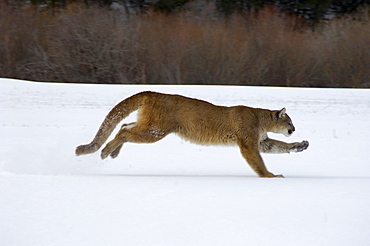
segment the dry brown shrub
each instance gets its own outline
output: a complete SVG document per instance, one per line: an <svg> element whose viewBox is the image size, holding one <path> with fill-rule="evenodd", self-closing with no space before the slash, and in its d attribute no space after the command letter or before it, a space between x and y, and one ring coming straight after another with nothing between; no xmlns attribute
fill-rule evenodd
<svg viewBox="0 0 370 246"><path fill-rule="evenodd" d="M95 7L86 8L77 4L57 13L41 12L32 8L18 9L8 7L0 8L0 76L42 81L105 83L203 84L261 85L290 86L345 87L370 87L370 51L369 47L370 33L370 26L367 13L360 19L346 18L330 21L314 31L304 26L300 20L295 17L280 12L277 8L269 7L257 12L252 12L246 15L236 14L227 20L219 18L210 4L202 11L190 9L186 12L172 14L150 13L140 16L127 16L121 12Z"/></svg>

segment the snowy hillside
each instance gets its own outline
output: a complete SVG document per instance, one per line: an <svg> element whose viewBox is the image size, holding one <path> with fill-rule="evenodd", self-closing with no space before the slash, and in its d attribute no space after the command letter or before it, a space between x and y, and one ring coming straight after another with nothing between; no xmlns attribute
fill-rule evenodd
<svg viewBox="0 0 370 246"><path fill-rule="evenodd" d="M37 246L146 245L170 246L225 245L229 246L252 245L370 245L370 157L369 152L370 128L370 90L340 89L312 89L212 86L157 86L64 84L38 83L7 79L0 80L0 246L33 245ZM296 127L296 132L288 139L281 135L272 136L288 142L310 140L310 147L302 153L281 155L262 155L270 172L284 174L285 179L260 179L247 165L236 147L214 147L193 145L173 135L152 145L126 144L117 159L99 160L100 152L78 157L74 155L75 146L91 141L104 117L113 106L124 98L144 90L181 94L206 100L219 105L244 105L273 109L286 108ZM133 114L125 122L136 120Z"/></svg>

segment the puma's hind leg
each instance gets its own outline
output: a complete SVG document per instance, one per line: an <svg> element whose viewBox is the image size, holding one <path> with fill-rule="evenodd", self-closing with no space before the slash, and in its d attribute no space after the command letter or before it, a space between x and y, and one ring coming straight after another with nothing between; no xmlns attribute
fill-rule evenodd
<svg viewBox="0 0 370 246"><path fill-rule="evenodd" d="M119 145L110 155L110 157L114 159L115 158L119 155L120 151L123 146L123 143Z"/></svg>
<svg viewBox="0 0 370 246"><path fill-rule="evenodd" d="M137 143L153 143L160 140L165 137L169 133L154 126L142 125L135 123L128 124L124 124L116 135L114 139L109 142L101 152L101 158L104 159L108 157L109 155L113 158L117 157L124 143L128 142Z"/></svg>
<svg viewBox="0 0 370 246"><path fill-rule="evenodd" d="M123 144L122 142L114 151L110 153L110 157L112 158L116 158L119 155L121 148L122 150ZM128 124L124 124L121 126L121 130L126 130L128 129L123 129L134 125L136 123L130 123Z"/></svg>
<svg viewBox="0 0 370 246"><path fill-rule="evenodd" d="M268 138L264 139L265 140L260 141L259 148L260 152L267 153L284 153L297 152L301 152L307 149L309 145L308 141L297 142L291 143L287 143L280 141Z"/></svg>

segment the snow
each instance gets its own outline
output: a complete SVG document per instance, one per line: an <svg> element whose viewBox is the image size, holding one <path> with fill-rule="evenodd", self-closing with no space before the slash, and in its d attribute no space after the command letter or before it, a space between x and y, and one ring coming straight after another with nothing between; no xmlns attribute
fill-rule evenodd
<svg viewBox="0 0 370 246"><path fill-rule="evenodd" d="M188 86L104 85L40 83L0 78L0 245L8 246L19 245L111 245L193 245L370 245L370 169L368 144L370 137L370 90L216 86ZM219 105L244 105L273 109L286 108L297 130L290 138L272 134L269 136L288 142L307 140L311 143L306 152L290 154L263 154L267 168L275 174L284 173L285 179L260 179L247 165L236 147L204 146L194 145L173 134L154 144L126 144L116 159L100 160L100 152L78 157L74 155L74 147L91 141L105 116L116 103L133 94L145 90L179 94L206 100ZM129 123L135 121L135 114L123 122Z"/></svg>

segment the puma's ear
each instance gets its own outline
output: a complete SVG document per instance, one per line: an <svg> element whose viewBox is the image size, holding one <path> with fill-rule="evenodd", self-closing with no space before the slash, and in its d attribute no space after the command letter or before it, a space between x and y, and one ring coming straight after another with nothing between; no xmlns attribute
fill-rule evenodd
<svg viewBox="0 0 370 246"><path fill-rule="evenodd" d="M286 113L286 109L284 108L279 111L278 112L278 119L282 118Z"/></svg>

